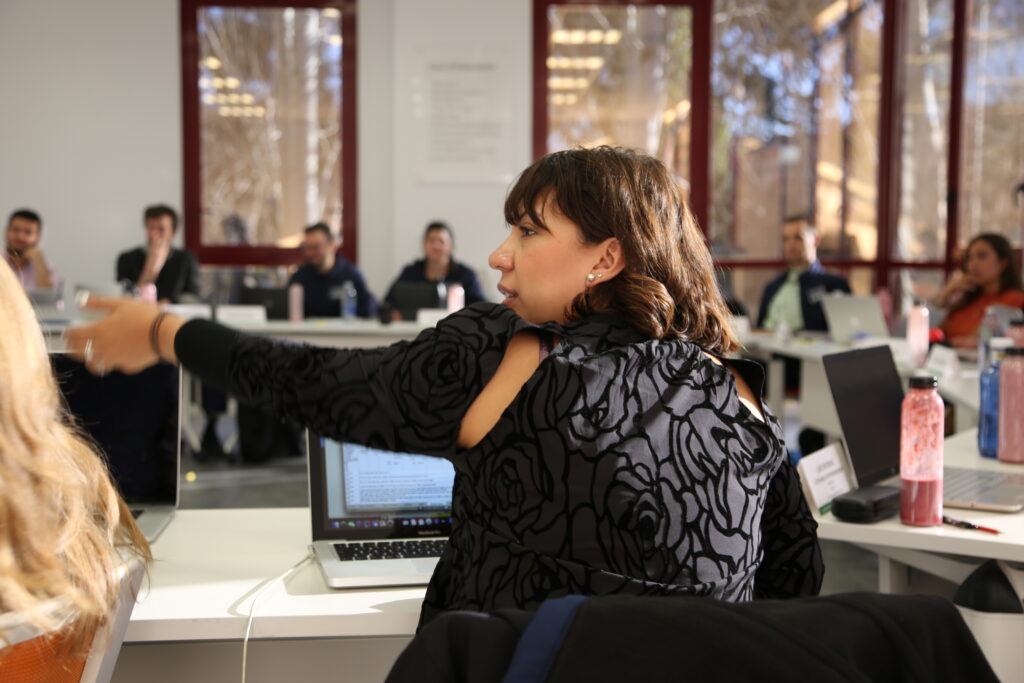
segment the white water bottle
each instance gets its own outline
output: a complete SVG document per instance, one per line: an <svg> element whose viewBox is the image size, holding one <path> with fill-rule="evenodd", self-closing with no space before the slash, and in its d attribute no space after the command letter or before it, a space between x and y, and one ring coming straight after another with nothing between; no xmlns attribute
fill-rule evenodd
<svg viewBox="0 0 1024 683"><path fill-rule="evenodd" d="M458 283L453 283L447 287L446 302L446 308L449 313L453 313L462 309L465 305L465 291L463 286Z"/></svg>
<svg viewBox="0 0 1024 683"><path fill-rule="evenodd" d="M908 313L906 328L906 339L909 352L909 360L912 368L920 368L924 366L928 355L929 347L929 310L918 301Z"/></svg>

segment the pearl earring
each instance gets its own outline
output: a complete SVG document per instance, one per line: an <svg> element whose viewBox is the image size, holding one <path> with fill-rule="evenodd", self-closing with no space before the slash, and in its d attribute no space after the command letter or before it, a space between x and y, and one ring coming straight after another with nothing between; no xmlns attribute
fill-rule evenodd
<svg viewBox="0 0 1024 683"><path fill-rule="evenodd" d="M589 283L593 283L596 279L603 277L603 273L589 273L587 276L587 280Z"/></svg>

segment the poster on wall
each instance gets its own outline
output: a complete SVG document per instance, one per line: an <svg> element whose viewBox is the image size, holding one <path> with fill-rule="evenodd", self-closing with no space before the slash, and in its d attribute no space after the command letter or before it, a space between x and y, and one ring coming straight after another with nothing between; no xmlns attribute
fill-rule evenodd
<svg viewBox="0 0 1024 683"><path fill-rule="evenodd" d="M509 184L518 168L511 135L510 100L502 55L481 46L476 49L447 50L442 48L421 48L412 80L411 101L417 178L422 182L455 183L475 182Z"/></svg>

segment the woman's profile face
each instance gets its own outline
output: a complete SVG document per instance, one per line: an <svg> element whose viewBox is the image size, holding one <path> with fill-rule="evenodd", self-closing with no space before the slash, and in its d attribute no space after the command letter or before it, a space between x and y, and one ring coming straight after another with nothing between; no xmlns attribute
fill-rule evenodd
<svg viewBox="0 0 1024 683"><path fill-rule="evenodd" d="M452 251L453 242L451 237L447 230L443 229L437 229L429 231L424 239L424 254L427 259L434 262L441 262L450 259Z"/></svg>
<svg viewBox="0 0 1024 683"><path fill-rule="evenodd" d="M602 244L585 244L578 226L562 214L548 193L538 200L537 213L545 225L537 225L525 213L511 229L507 238L490 256L489 265L502 273L498 288L505 297L502 303L508 306L526 320L533 323L541 323L549 321L565 322L566 310L573 300L587 285L587 276L599 262Z"/></svg>
<svg viewBox="0 0 1024 683"><path fill-rule="evenodd" d="M979 239L969 246L965 257L964 269L971 279L975 286L983 288L990 285L998 283L1007 264L1004 259L1000 259L994 248L985 239Z"/></svg>

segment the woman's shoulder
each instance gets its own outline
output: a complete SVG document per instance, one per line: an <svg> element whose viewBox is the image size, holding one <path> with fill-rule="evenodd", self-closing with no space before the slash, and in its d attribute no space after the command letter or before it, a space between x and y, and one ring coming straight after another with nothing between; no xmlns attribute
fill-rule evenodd
<svg viewBox="0 0 1024 683"><path fill-rule="evenodd" d="M1008 290L1001 293L999 297L999 303L1020 308L1024 306L1024 291L1018 290Z"/></svg>

